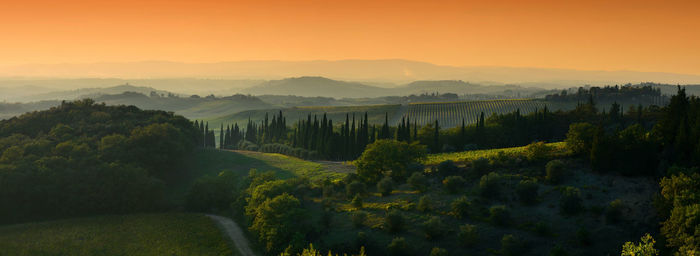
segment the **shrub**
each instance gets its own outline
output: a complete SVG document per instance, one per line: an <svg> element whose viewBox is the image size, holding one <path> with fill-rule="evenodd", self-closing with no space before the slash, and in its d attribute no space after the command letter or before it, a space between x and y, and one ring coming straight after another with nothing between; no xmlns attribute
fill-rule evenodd
<svg viewBox="0 0 700 256"><path fill-rule="evenodd" d="M389 255L395 256L399 256L410 255L410 252L408 244L403 237L398 237L393 239L387 247L387 252L388 250Z"/></svg>
<svg viewBox="0 0 700 256"><path fill-rule="evenodd" d="M465 179L460 176L448 176L442 181L443 185L448 192L453 194L455 193L463 187L465 183Z"/></svg>
<svg viewBox="0 0 700 256"><path fill-rule="evenodd" d="M469 214L471 203L466 196L462 196L462 197L455 199L451 204L452 213L458 217L461 218L466 218Z"/></svg>
<svg viewBox="0 0 700 256"><path fill-rule="evenodd" d="M551 235L551 230L548 224L540 221L535 224L534 231L540 236L546 236Z"/></svg>
<svg viewBox="0 0 700 256"><path fill-rule="evenodd" d="M355 196L351 202L352 207L361 208L363 207L363 202L362 198L359 194Z"/></svg>
<svg viewBox="0 0 700 256"><path fill-rule="evenodd" d="M476 159L471 162L472 172L474 177L480 177L487 173L489 171L490 165L489 160L485 158L481 157L481 158Z"/></svg>
<svg viewBox="0 0 700 256"><path fill-rule="evenodd" d="M459 169L458 168L454 163L452 160L447 160L438 164L438 165L437 169L439 174L445 176L457 174Z"/></svg>
<svg viewBox="0 0 700 256"><path fill-rule="evenodd" d="M407 181L411 188L417 190L421 192L425 192L428 186L428 182L426 177L420 172L414 172L408 179Z"/></svg>
<svg viewBox="0 0 700 256"><path fill-rule="evenodd" d="M564 180L566 173L566 167L563 161L559 160L551 160L553 161L549 161L546 165L546 174L545 179L548 183L553 184L558 184Z"/></svg>
<svg viewBox="0 0 700 256"><path fill-rule="evenodd" d="M560 246L562 245L557 244L551 249L549 255L552 256L568 256L568 253Z"/></svg>
<svg viewBox="0 0 700 256"><path fill-rule="evenodd" d="M359 181L352 181L346 185L346 194L348 198L352 198L358 195L364 195L366 192L366 185L363 183Z"/></svg>
<svg viewBox="0 0 700 256"><path fill-rule="evenodd" d="M432 202L430 197L426 195L425 195L420 198L416 209L422 212L428 212L432 211L433 207Z"/></svg>
<svg viewBox="0 0 700 256"><path fill-rule="evenodd" d="M526 156L529 161L541 161L549 157L552 151L552 147L547 145L543 142L535 142L526 146L525 151Z"/></svg>
<svg viewBox="0 0 700 256"><path fill-rule="evenodd" d="M404 217L402 213L397 210L391 210L386 214L385 219L386 228L387 228L389 232L395 233L400 231L402 230L405 223Z"/></svg>
<svg viewBox="0 0 700 256"><path fill-rule="evenodd" d="M590 233L585 227L582 227L578 229L576 233L576 238L579 243L580 244L584 246L588 246L592 244L592 242L593 242L591 238Z"/></svg>
<svg viewBox="0 0 700 256"><path fill-rule="evenodd" d="M448 256L448 253L446 249L435 247L433 247L430 253L430 256Z"/></svg>
<svg viewBox="0 0 700 256"><path fill-rule="evenodd" d="M489 218L492 223L496 225L503 226L505 226L509 224L511 216L510 215L510 211L506 206L502 205L498 205L496 206L492 206L489 210L490 215Z"/></svg>
<svg viewBox="0 0 700 256"><path fill-rule="evenodd" d="M516 193L520 201L525 204L532 204L537 201L538 193L539 186L537 182L532 180L521 180L516 187Z"/></svg>
<svg viewBox="0 0 700 256"><path fill-rule="evenodd" d="M391 177L385 177L377 183L377 189L379 193L383 196L385 196L390 195L393 190L394 184L394 183Z"/></svg>
<svg viewBox="0 0 700 256"><path fill-rule="evenodd" d="M351 215L351 220L353 224L355 227L359 227L363 225L366 219L367 219L368 213L364 211L354 211Z"/></svg>
<svg viewBox="0 0 700 256"><path fill-rule="evenodd" d="M573 215L579 213L583 209L581 196L580 194L580 190L572 187L566 187L562 193L560 200L560 211L564 214L569 215Z"/></svg>
<svg viewBox="0 0 700 256"><path fill-rule="evenodd" d="M479 182L479 188L482 196L492 198L496 198L500 196L500 186L501 176L494 172L492 172L483 176L482 176Z"/></svg>
<svg viewBox="0 0 700 256"><path fill-rule="evenodd" d="M434 216L429 219L423 223L423 227L424 235L425 233L427 239L432 239L440 237L444 235L447 231L445 226L440 217L436 216Z"/></svg>
<svg viewBox="0 0 700 256"><path fill-rule="evenodd" d="M607 224L608 223L618 223L620 220L622 215L622 211L623 205L621 200L620 199L616 199L609 204L605 211L605 216Z"/></svg>
<svg viewBox="0 0 700 256"><path fill-rule="evenodd" d="M501 242L501 255L510 256L518 255L522 255L525 249L525 244L520 238L515 236L511 234L507 234L502 237Z"/></svg>
<svg viewBox="0 0 700 256"><path fill-rule="evenodd" d="M461 226L460 227L458 235L458 240L461 245L465 247L469 247L473 246L477 243L479 242L479 235L478 230L476 225L466 224Z"/></svg>
<svg viewBox="0 0 700 256"><path fill-rule="evenodd" d="M654 249L655 241L650 234L647 234L641 238L641 243L637 244L630 242L626 242L622 247L622 251L621 256L655 256L659 254L658 250ZM688 253L687 255L693 255Z"/></svg>

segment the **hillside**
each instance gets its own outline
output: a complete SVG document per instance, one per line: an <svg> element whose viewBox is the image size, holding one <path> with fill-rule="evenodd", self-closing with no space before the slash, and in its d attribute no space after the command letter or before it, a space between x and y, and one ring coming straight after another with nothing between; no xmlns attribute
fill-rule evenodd
<svg viewBox="0 0 700 256"><path fill-rule="evenodd" d="M276 80L265 82L259 85L249 88L243 90L242 92L257 95L291 95L311 97L357 98L362 98L370 96L383 96L390 95L390 91L386 89L353 82L348 82L333 80L322 77L299 77L297 78L289 78L281 80Z"/></svg>

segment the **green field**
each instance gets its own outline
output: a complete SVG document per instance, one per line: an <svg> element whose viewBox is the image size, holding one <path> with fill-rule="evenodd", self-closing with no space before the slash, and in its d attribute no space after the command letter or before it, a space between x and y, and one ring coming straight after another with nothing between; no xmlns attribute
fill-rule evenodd
<svg viewBox="0 0 700 256"><path fill-rule="evenodd" d="M497 156L500 154L504 154L507 156L517 156L525 153L526 145L521 147L502 148L496 149L476 150L457 152L451 153L429 154L424 163L427 165L435 165L447 160L450 160L456 162L465 162L474 160L480 158L489 158ZM557 142L555 143L547 143L548 146L552 147L554 151L554 155L566 155L565 142Z"/></svg>
<svg viewBox="0 0 700 256"><path fill-rule="evenodd" d="M212 220L203 215L195 214L173 213L169 214L152 214L90 217L46 222L0 226L0 255L26 255L30 256L53 255L175 255L181 256L220 255L233 255L233 251L228 241Z"/></svg>

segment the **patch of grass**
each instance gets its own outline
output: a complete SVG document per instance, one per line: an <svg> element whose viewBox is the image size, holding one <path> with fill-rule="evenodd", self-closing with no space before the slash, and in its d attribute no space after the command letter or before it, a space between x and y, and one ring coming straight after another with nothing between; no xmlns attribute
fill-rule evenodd
<svg viewBox="0 0 700 256"><path fill-rule="evenodd" d="M450 160L454 162L461 163L475 160L481 158L491 158L504 154L509 157L518 156L525 156L527 146L523 146L521 147L501 148L497 149L475 150L451 153L429 154L424 162L427 165L436 165L444 161ZM565 142L557 142L553 143L547 143L546 145L552 148L552 156L563 156L567 154Z"/></svg>
<svg viewBox="0 0 700 256"><path fill-rule="evenodd" d="M195 255L232 255L234 250L230 246L227 239L211 219L205 216L197 214L171 213L167 214L154 214L111 216L104 216L5 226L0 227L0 255L29 255L33 256L50 255L176 255L180 256Z"/></svg>

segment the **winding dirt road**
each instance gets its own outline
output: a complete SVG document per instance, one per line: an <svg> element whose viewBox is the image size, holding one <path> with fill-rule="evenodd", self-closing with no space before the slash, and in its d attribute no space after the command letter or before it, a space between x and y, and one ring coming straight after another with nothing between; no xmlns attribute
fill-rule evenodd
<svg viewBox="0 0 700 256"><path fill-rule="evenodd" d="M232 220L228 218L222 216L207 214L205 215L215 221L223 228L225 232L228 236L233 242L235 246L238 250L241 256L257 256L250 247L249 243L240 227Z"/></svg>

